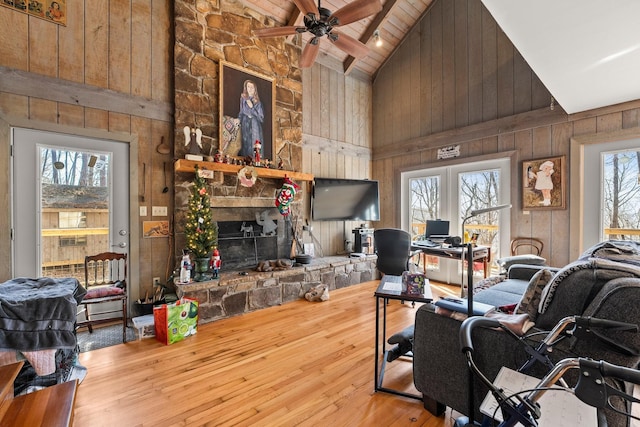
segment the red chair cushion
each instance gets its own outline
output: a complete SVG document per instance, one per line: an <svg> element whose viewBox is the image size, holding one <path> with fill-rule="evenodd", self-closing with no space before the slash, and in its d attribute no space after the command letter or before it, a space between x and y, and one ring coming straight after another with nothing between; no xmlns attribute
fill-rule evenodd
<svg viewBox="0 0 640 427"><path fill-rule="evenodd" d="M99 298L110 296L120 295L124 294L124 289L114 286L102 286L104 287L99 287L88 290L83 300Z"/></svg>

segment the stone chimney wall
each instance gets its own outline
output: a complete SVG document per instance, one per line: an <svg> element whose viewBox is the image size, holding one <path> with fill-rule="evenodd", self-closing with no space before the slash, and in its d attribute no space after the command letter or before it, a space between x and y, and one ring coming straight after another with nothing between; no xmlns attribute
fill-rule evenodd
<svg viewBox="0 0 640 427"><path fill-rule="evenodd" d="M236 1L202 0L176 0L174 4L175 10L175 35L174 58L175 86L175 137L174 152L175 158L183 158L187 152L183 130L185 126L200 128L203 133L203 154L212 156L217 152L219 141L219 63L223 61L241 67L249 72L274 78L276 86L275 96L273 160L281 159L285 170L301 171L302 161L302 76L297 64L301 52L299 39L294 38L294 44L283 37L258 39L252 33L253 29L275 25L268 18ZM278 189L282 184L281 180L259 178L253 187L244 187L240 185L236 176L227 174L210 181L212 198L213 219L217 220L216 209L272 206ZM193 178L193 173L175 173L175 223L176 251L180 252L185 242L183 225ZM300 191L294 206L303 203L304 192Z"/></svg>

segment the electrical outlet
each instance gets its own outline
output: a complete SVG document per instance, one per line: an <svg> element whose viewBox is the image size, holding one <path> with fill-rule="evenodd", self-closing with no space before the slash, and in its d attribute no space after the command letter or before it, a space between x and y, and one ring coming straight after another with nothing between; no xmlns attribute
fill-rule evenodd
<svg viewBox="0 0 640 427"><path fill-rule="evenodd" d="M167 216L167 207L165 206L152 206L152 216Z"/></svg>
<svg viewBox="0 0 640 427"><path fill-rule="evenodd" d="M153 285L156 286L160 286L160 277L154 277L153 280Z"/></svg>

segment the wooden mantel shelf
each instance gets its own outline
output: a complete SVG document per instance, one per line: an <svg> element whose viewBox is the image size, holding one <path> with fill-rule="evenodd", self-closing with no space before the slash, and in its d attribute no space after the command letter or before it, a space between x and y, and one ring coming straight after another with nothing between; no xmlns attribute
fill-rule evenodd
<svg viewBox="0 0 640 427"><path fill-rule="evenodd" d="M216 171L228 174L237 174L238 172L243 166L212 162L202 161L197 161L182 159L178 159L175 163L175 171L180 172L194 172L196 164L201 169ZM306 181L313 181L315 177L311 174L284 170L255 167L258 177L263 178L268 178L283 179L285 176L293 180Z"/></svg>

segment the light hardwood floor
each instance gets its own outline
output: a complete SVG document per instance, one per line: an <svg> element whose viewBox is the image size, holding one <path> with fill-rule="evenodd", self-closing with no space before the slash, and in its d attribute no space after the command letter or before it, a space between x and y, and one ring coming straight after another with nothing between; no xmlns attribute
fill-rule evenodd
<svg viewBox="0 0 640 427"><path fill-rule="evenodd" d="M315 303L302 300L199 326L197 335L167 347L152 339L145 339L81 354L80 362L88 368L88 374L78 389L74 426L230 426L234 425L259 426L412 426L449 427L452 423L449 411L442 417L435 417L423 408L421 401L374 391L375 301L373 294L379 282L372 281L330 292L330 301ZM387 365L384 385L414 392L410 359L399 359ZM392 300L388 306L388 331L392 333L412 324L417 306ZM432 286L434 294L455 293L457 289L445 286Z"/></svg>

